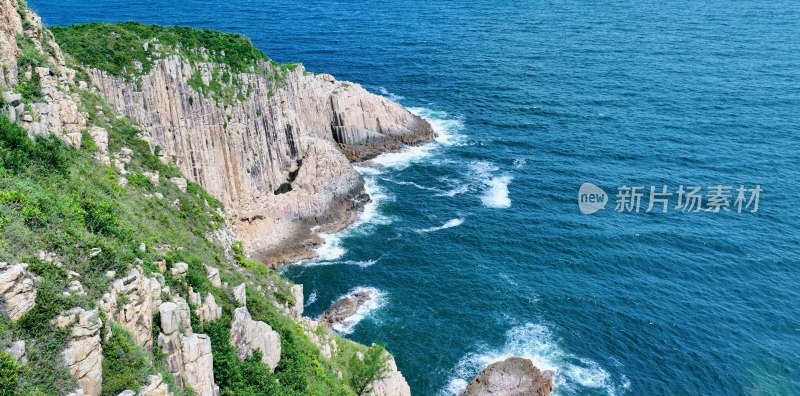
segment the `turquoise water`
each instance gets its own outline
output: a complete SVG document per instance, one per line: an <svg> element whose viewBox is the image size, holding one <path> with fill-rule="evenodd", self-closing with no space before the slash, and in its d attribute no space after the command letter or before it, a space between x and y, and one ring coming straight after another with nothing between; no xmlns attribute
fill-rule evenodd
<svg viewBox="0 0 800 396"><path fill-rule="evenodd" d="M788 1L727 2L587 2L413 1L377 2L311 1L301 2L252 0L236 2L110 0L95 4L73 0L29 0L48 24L127 20L206 27L248 34L257 46L280 62L301 61L311 70L328 72L398 100L432 121L441 135L433 145L377 160L387 167L363 170L374 200L360 223L343 235L329 236L321 261L288 269L285 275L305 285L308 315L318 315L338 297L358 287L374 288L380 296L358 322L340 330L355 341L386 343L416 395L453 394L485 364L514 354L532 358L538 366L557 370L557 395L631 394L800 395L800 121L800 3ZM759 212L643 213L616 213L613 196L621 185L677 189L681 185L762 186ZM605 210L584 216L578 209L578 187L586 181L599 185L612 197Z"/></svg>

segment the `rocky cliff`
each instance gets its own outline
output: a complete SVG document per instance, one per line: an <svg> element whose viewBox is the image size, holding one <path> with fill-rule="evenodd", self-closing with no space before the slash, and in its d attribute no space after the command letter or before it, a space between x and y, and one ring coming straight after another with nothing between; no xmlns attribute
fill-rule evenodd
<svg viewBox="0 0 800 396"><path fill-rule="evenodd" d="M431 140L434 135L429 124L388 99L370 93L357 84L338 81L329 75L308 73L302 65L280 65L265 59L256 60L246 72L238 73L228 65L213 61L208 53L200 49L200 59L193 61L179 54L160 57L175 50L154 37L146 44L153 63L148 70L135 70L122 75L115 75L99 68L88 68L91 83L106 100L145 129L152 144L164 161L174 161L187 176L225 204L230 224L247 249L261 259L296 250L307 242L310 228L319 224L335 230L347 224L368 197L364 195L363 180L348 161L366 159L388 150L397 150L408 144L417 144Z"/></svg>
<svg viewBox="0 0 800 396"><path fill-rule="evenodd" d="M0 367L0 385L20 394L159 396L193 394L353 394L358 389L370 389L374 395L408 395L411 390L389 354L376 364L364 360L365 353L375 350L338 337L313 320L303 317L303 286L294 285L233 249L238 238L262 257L303 252L313 226L335 229L346 224L366 199L361 178L349 162L432 139L431 126L394 103L330 76L307 73L301 65L278 65L259 53L247 67L227 61L236 55L202 47L181 48L182 43L151 38L133 48L147 54L128 69L111 71L63 52L39 18L20 0L0 0L0 89L0 172L3 190L0 194ZM242 38L183 29L189 36L199 34L227 45ZM93 46L125 38L111 34L88 37ZM247 43L245 51L258 52Z"/></svg>

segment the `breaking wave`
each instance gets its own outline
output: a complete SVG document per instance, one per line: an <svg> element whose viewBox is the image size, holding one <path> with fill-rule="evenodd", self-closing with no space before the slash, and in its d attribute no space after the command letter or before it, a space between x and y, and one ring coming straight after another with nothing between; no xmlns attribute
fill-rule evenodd
<svg viewBox="0 0 800 396"><path fill-rule="evenodd" d="M359 322L368 317L387 303L388 298L386 293L373 287L356 287L344 295L336 299L332 304L342 298L352 296L356 293L367 293L371 296L366 303L359 307L356 313L346 318L340 323L334 324L333 329L337 332L344 335L351 334L355 329Z"/></svg>
<svg viewBox="0 0 800 396"><path fill-rule="evenodd" d="M547 327L537 324L527 323L527 324L513 328L506 333L506 342L500 349L486 349L467 354L457 364L448 383L440 392L440 396L460 394L472 378L488 365L514 356L530 359L538 369L554 371L554 394L576 394L588 388L599 390L611 396L623 393L629 388L630 383L625 376L621 377L619 385L615 384L609 372L592 360L567 353L560 348Z"/></svg>
<svg viewBox="0 0 800 396"><path fill-rule="evenodd" d="M456 218L448 221L444 224L440 226L423 229L416 230L416 232L421 233L428 233L455 227L459 226L464 223L464 218Z"/></svg>

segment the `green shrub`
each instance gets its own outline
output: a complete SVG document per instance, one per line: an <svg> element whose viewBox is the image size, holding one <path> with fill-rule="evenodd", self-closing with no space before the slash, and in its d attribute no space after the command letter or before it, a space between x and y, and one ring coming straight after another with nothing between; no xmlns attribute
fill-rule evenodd
<svg viewBox="0 0 800 396"><path fill-rule="evenodd" d="M379 345L375 345L363 352L363 360L357 354L353 354L350 358L347 365L348 369L348 374L347 381L351 388L355 390L358 395L363 395L369 393L371 384L383 378L386 372L387 357L385 348Z"/></svg>
<svg viewBox="0 0 800 396"><path fill-rule="evenodd" d="M11 356L8 352L0 351L0 396L16 396L17 394L18 381L24 372L24 366Z"/></svg>
<svg viewBox="0 0 800 396"><path fill-rule="evenodd" d="M102 396L115 396L127 389L136 390L146 383L147 376L154 373L155 371L146 351L138 345L129 332L115 323L111 325L111 333L102 344L103 350L102 379Z"/></svg>

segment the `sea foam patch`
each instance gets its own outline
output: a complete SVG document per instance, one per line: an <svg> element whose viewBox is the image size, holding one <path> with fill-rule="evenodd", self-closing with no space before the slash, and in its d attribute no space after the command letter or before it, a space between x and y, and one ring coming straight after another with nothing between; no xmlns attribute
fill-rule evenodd
<svg viewBox="0 0 800 396"><path fill-rule="evenodd" d="M598 390L609 395L615 395L630 386L624 375L619 386L614 383L609 372L593 360L569 354L562 350L547 327L537 324L528 323L511 329L506 334L506 342L502 347L495 349L484 348L464 356L453 370L453 374L445 387L440 391L440 395L459 395L466 387L469 381L488 365L513 357L523 357L531 360L535 366L541 370L550 370L554 372L554 395L563 391L570 394L579 394L589 389Z"/></svg>
<svg viewBox="0 0 800 396"><path fill-rule="evenodd" d="M484 206L490 208L509 208L512 203L509 194L508 186L512 182L513 178L511 175L501 172L497 166L487 162L481 161L472 164L471 169L473 173L484 186L484 191L481 197L481 201Z"/></svg>
<svg viewBox="0 0 800 396"><path fill-rule="evenodd" d="M428 233L442 230L459 226L464 223L464 218L455 218L448 221L440 226L423 229L416 230L416 232L421 233Z"/></svg>

